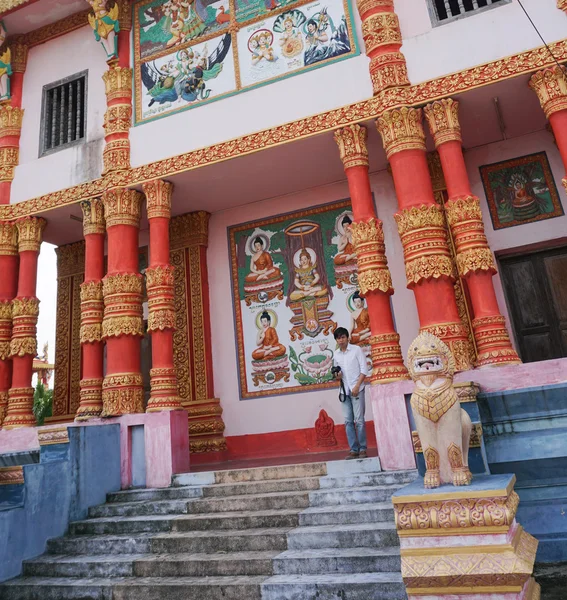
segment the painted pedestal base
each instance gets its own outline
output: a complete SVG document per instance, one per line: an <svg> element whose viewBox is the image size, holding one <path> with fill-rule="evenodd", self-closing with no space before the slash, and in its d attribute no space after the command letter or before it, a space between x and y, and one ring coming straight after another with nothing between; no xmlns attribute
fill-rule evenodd
<svg viewBox="0 0 567 600"><path fill-rule="evenodd" d="M396 492L392 499L394 505L397 531L400 538L403 577L409 600L470 600L540 600L540 589L532 576L538 541L522 529L515 519L519 498L514 491L515 475L484 475L476 477L470 486L456 487L445 485L433 490L424 489L422 478Z"/></svg>

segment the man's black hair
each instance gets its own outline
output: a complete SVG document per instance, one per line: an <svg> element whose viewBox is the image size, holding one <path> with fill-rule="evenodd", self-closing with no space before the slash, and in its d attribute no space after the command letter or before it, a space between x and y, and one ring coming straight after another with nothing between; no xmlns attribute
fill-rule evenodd
<svg viewBox="0 0 567 600"><path fill-rule="evenodd" d="M349 333L347 329L343 327L340 327L335 330L334 335L335 340L344 335L346 335L347 339L349 337Z"/></svg>

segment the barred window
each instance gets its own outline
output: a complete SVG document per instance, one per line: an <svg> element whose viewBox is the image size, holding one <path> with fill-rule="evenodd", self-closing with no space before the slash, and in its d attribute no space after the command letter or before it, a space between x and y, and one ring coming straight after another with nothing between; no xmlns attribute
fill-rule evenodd
<svg viewBox="0 0 567 600"><path fill-rule="evenodd" d="M508 3L512 0L429 0L432 16L435 24L441 24L450 20L487 9L493 7Z"/></svg>
<svg viewBox="0 0 567 600"><path fill-rule="evenodd" d="M87 71L85 71L45 86L43 91L41 132L40 137L40 157L50 153L78 143L85 139L86 131L86 105Z"/></svg>

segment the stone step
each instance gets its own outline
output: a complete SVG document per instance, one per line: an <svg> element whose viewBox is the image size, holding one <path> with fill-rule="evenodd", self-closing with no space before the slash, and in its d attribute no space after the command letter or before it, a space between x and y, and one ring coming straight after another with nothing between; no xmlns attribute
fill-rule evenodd
<svg viewBox="0 0 567 600"><path fill-rule="evenodd" d="M133 536L132 534L97 536L90 536L84 535L72 537L68 536L48 540L47 545L47 550L49 554L63 555L105 555L110 554L115 555L138 554L142 554L151 552L150 541L156 534L146 533Z"/></svg>
<svg viewBox="0 0 567 600"><path fill-rule="evenodd" d="M277 492L264 494L241 496L232 496L213 498L206 498L188 502L188 513L193 514L245 511L281 510L290 509L303 509L309 507L309 494L314 492Z"/></svg>
<svg viewBox="0 0 567 600"><path fill-rule="evenodd" d="M135 534L170 531L172 527L172 521L178 518L178 515L151 515L153 516L131 517L114 517L91 519L82 521L72 522L69 527L69 534L72 536L85 535L106 535L131 533Z"/></svg>
<svg viewBox="0 0 567 600"><path fill-rule="evenodd" d="M262 600L359 600L403 600L407 598L400 573L364 573L362 574L335 574L313 575L277 575L269 579L262 584Z"/></svg>
<svg viewBox="0 0 567 600"><path fill-rule="evenodd" d="M110 503L96 506L89 509L89 518L118 517L122 517L152 515L187 514L187 499L179 500L141 501L132 502Z"/></svg>
<svg viewBox="0 0 567 600"><path fill-rule="evenodd" d="M64 555L44 555L36 559L24 562L23 571L24 576L43 577L103 578L124 577L134 577L134 562L147 556L152 557L152 554L126 554L120 555L110 554L106 555L85 556L81 555L74 556Z"/></svg>
<svg viewBox="0 0 567 600"><path fill-rule="evenodd" d="M258 529L238 530L221 530L193 531L186 533L173 533L158 535L153 538L150 543L151 552L162 554L194 553L240 552L277 550L282 552L288 548L287 535L291 528L262 528Z"/></svg>
<svg viewBox="0 0 567 600"><path fill-rule="evenodd" d="M262 575L269 576L273 575L273 558L279 554L279 550L268 550L264 551L236 552L231 553L221 552L213 554L178 554L149 556L136 561L134 565L134 575L141 577L199 577L222 576L257 576Z"/></svg>
<svg viewBox="0 0 567 600"><path fill-rule="evenodd" d="M243 530L241 529L276 527L289 527L291 528L299 526L299 509L289 509L283 510L279 510L217 513L213 515L209 514L197 514L179 517L174 520L172 524L172 531L192 531L197 530L224 529Z"/></svg>
<svg viewBox="0 0 567 600"><path fill-rule="evenodd" d="M401 566L400 548L390 547L384 548L348 548L316 549L288 550L276 556L274 560L273 570L275 575L333 574L342 573L400 572Z"/></svg>
<svg viewBox="0 0 567 600"><path fill-rule="evenodd" d="M123 490L118 492L107 494L107 502L111 503L116 502L122 503L127 502L148 502L168 500L199 498L203 495L202 487L194 486L186 486L184 487L167 488L151 489L153 488L143 489Z"/></svg>
<svg viewBox="0 0 567 600"><path fill-rule="evenodd" d="M324 489L354 487L369 486L400 485L401 486L413 481L417 475L416 471L401 471L397 472L365 473L356 474L356 473L339 476L328 476L320 478L320 488Z"/></svg>
<svg viewBox="0 0 567 600"><path fill-rule="evenodd" d="M279 479L260 481L254 481L238 483L218 484L203 487L203 496L208 497L233 496L268 493L278 492L301 491L307 491L319 489L319 477L303 477L305 478L287 479Z"/></svg>
<svg viewBox="0 0 567 600"><path fill-rule="evenodd" d="M261 600L260 585L267 577L245 577L167 578L120 578L90 579L25 577L11 581L0 588L2 600L166 600Z"/></svg>
<svg viewBox="0 0 567 600"><path fill-rule="evenodd" d="M360 473L381 472L381 466L378 456L364 459L327 461L327 476L339 476L348 475L354 473Z"/></svg>
<svg viewBox="0 0 567 600"><path fill-rule="evenodd" d="M290 465L283 465L246 469L228 470L197 473L189 473L174 475L173 482L173 486L204 485L230 483L239 483L249 481L258 481L280 479L291 479L305 477L317 477L327 475L326 463L321 462L319 463L310 463Z"/></svg>
<svg viewBox="0 0 567 600"><path fill-rule="evenodd" d="M336 524L348 524L382 522L394 522L394 511L391 502L377 503L315 507L307 508L299 514L299 526L329 525Z"/></svg>
<svg viewBox="0 0 567 600"><path fill-rule="evenodd" d="M386 546L394 547L399 545L398 539L394 523L370 523L368 524L333 525L301 527L289 532L287 537L288 549L298 550L303 549L338 548L358 548L369 547L374 548Z"/></svg>
<svg viewBox="0 0 567 600"><path fill-rule="evenodd" d="M313 507L320 506L334 506L355 504L370 503L375 504L390 501L393 493L403 486L397 485L384 485L384 486L345 488L334 488L309 492L309 506Z"/></svg>

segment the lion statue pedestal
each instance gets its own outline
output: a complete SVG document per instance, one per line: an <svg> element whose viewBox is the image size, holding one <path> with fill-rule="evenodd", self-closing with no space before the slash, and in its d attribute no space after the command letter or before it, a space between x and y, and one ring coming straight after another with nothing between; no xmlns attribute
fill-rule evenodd
<svg viewBox="0 0 567 600"><path fill-rule="evenodd" d="M478 475L473 479L468 466L468 453L472 424L469 416L461 407L453 382L455 367L454 359L447 345L430 333L421 333L409 347L407 369L416 385L411 398L411 405L426 463L426 476L395 492L392 498L401 550L402 574L409 600L420 600L424 597L439 600L540 600L540 588L532 576L538 542L519 525L515 518L520 498L514 491L515 475Z"/></svg>

